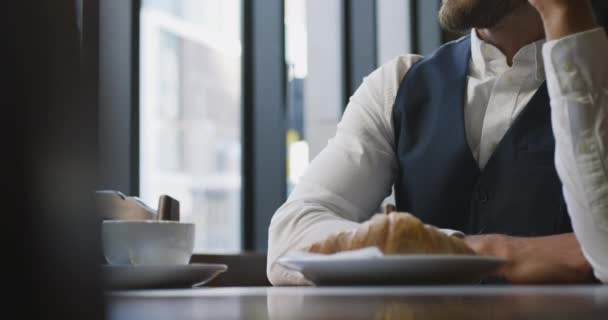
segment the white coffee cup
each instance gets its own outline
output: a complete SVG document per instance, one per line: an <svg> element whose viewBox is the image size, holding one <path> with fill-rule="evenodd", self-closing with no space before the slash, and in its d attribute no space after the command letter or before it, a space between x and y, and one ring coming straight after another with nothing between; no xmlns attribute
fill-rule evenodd
<svg viewBox="0 0 608 320"><path fill-rule="evenodd" d="M195 235L195 225L191 223L184 223L172 221L145 220L139 221L116 220L105 220L102 225L102 237L103 251L107 262L111 265L188 265L193 252Z"/></svg>

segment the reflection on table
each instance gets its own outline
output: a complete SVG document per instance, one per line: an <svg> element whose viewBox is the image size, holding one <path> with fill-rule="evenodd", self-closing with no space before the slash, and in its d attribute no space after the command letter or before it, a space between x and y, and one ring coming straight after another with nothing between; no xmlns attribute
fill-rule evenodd
<svg viewBox="0 0 608 320"><path fill-rule="evenodd" d="M236 288L185 290L119 292L108 294L108 319L326 319L494 319L604 319L608 313L608 288L600 286L576 287L557 286L553 287L443 287L307 288Z"/></svg>

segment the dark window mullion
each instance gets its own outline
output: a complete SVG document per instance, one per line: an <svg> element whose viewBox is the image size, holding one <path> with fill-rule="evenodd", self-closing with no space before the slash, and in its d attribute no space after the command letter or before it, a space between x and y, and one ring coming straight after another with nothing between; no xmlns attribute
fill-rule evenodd
<svg viewBox="0 0 608 320"><path fill-rule="evenodd" d="M345 108L349 98L356 90L361 85L363 78L377 68L377 45L376 0L344 0L344 38L345 43L344 48L345 52L344 56L345 90L345 101L344 106Z"/></svg>
<svg viewBox="0 0 608 320"><path fill-rule="evenodd" d="M138 122L138 62L139 0L126 1L122 0L104 0L99 2L99 132L100 157L100 188L107 189L115 189L134 195L138 194L139 163Z"/></svg>
<svg viewBox="0 0 608 320"><path fill-rule="evenodd" d="M442 44L443 36L437 17L441 0L412 0L414 18L415 28L413 29L415 42L415 52L423 55L427 55L433 52Z"/></svg>
<svg viewBox="0 0 608 320"><path fill-rule="evenodd" d="M411 43L412 53L416 53L420 52L419 43L419 34L420 36L419 27L418 2L418 0L410 0L410 12L411 20L410 18L411 36Z"/></svg>
<svg viewBox="0 0 608 320"><path fill-rule="evenodd" d="M130 130L131 134L130 140L131 144L130 165L130 192L134 195L139 195L140 191L140 84L140 28L141 24L140 21L142 0L132 0L131 26L132 30L131 39L131 116Z"/></svg>
<svg viewBox="0 0 608 320"><path fill-rule="evenodd" d="M266 251L268 236L268 228L272 215L285 200L286 196L286 130L285 101L286 75L284 39L284 0L247 0L242 2L244 10L243 83L243 194L243 244L245 250Z"/></svg>

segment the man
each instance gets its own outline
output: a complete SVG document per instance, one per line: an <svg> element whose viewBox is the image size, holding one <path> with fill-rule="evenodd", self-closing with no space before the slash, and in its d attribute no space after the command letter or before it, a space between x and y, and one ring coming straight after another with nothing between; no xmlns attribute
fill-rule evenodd
<svg viewBox="0 0 608 320"><path fill-rule="evenodd" d="M504 257L511 261L496 274L513 283L584 282L598 279L608 283L608 63L608 42L604 30L594 26L590 2L586 0L444 0L439 14L442 27L452 31L471 30L470 35L444 46L427 58L411 55L401 56L372 73L352 97L334 138L315 160L288 200L273 217L269 232L268 278L275 285L304 283L303 279L276 264L277 259L289 251L302 248L337 231L356 228L373 214L394 185L397 210L414 213L426 223L436 225L455 237L466 233L465 240L477 253Z"/></svg>

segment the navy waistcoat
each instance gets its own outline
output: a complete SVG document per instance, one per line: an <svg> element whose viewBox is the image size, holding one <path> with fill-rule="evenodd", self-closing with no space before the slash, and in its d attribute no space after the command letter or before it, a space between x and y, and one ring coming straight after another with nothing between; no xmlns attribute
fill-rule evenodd
<svg viewBox="0 0 608 320"><path fill-rule="evenodd" d="M521 236L537 236L568 232L572 230L562 191L562 186L554 165L555 141L552 129L548 92L545 83L540 87L529 103L516 119L497 147L484 169L480 170L467 142L464 118L464 107L471 48L470 38L466 37L458 41L445 45L431 56L424 59L412 66L401 83L394 106L393 116L399 171L395 184L395 196L398 210L412 213L425 222L440 227L461 230L469 234L497 233Z"/></svg>

